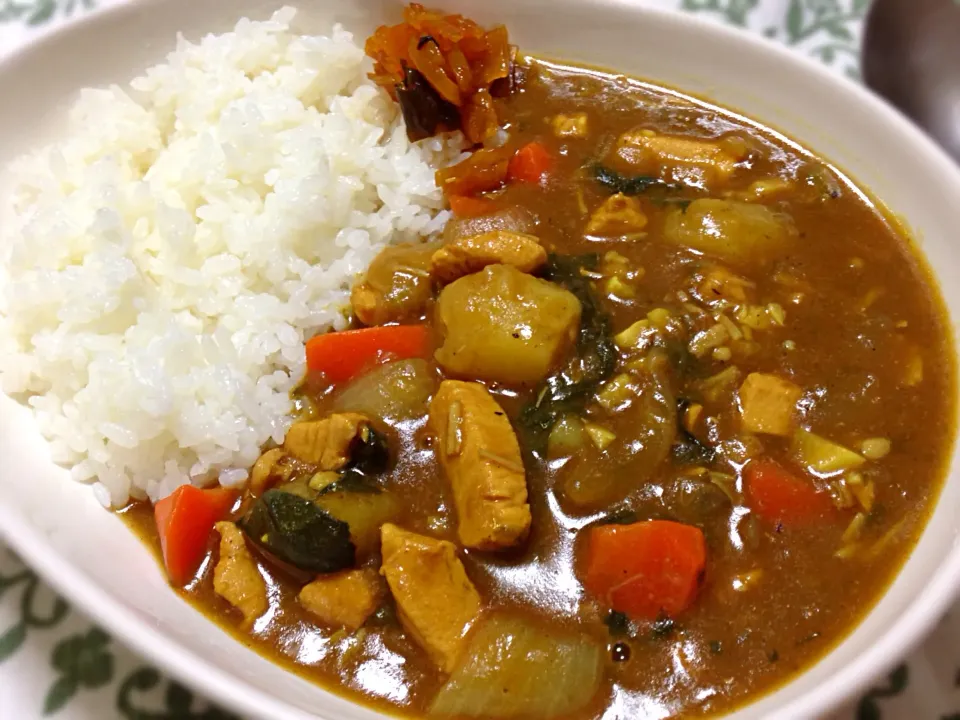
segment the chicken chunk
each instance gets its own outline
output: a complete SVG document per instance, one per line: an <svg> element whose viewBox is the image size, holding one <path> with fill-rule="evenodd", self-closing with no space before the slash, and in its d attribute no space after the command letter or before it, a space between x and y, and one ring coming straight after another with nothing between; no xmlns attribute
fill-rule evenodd
<svg viewBox="0 0 960 720"><path fill-rule="evenodd" d="M443 343L436 353L436 360L449 375L532 387L557 367L574 344L579 328L581 306L575 295L557 285L535 278L507 265L492 265L478 273L461 278L445 287L439 296L437 314L443 334Z"/></svg>
<svg viewBox="0 0 960 720"><path fill-rule="evenodd" d="M219 551L219 559L215 568L213 584L215 592L242 612L245 625L250 625L267 610L268 605L266 585L246 544L243 534L233 522L220 521L215 526L221 537Z"/></svg>
<svg viewBox="0 0 960 720"><path fill-rule="evenodd" d="M268 485L283 482L289 479L295 471L295 467L286 451L281 448L272 448L261 455L252 468L249 486L250 491L257 495L268 489Z"/></svg>
<svg viewBox="0 0 960 720"><path fill-rule="evenodd" d="M736 170L736 164L745 158L745 149L736 149L732 143L728 148L720 141L658 134L650 129L640 128L626 132L619 138L616 152L619 157L643 173L658 174L662 179L677 183L685 183L700 187L710 187L731 177Z"/></svg>
<svg viewBox="0 0 960 720"><path fill-rule="evenodd" d="M432 280L430 276L430 258L436 248L435 244L424 245L416 244L402 244L384 248L372 261L362 282L355 285L351 293L351 303L355 316L365 325L379 325L418 316L424 309L432 296Z"/></svg>
<svg viewBox="0 0 960 720"><path fill-rule="evenodd" d="M449 283L463 276L477 272L490 265L499 264L510 265L525 273L533 272L544 264L547 256L537 237L528 234L502 230L494 230L477 235L458 239L446 244L434 253L431 259L431 274L443 282Z"/></svg>
<svg viewBox="0 0 960 720"><path fill-rule="evenodd" d="M351 447L355 439L369 431L370 423L367 417L358 413L339 413L320 420L295 423L289 429L284 441L284 448L297 459L318 466L321 471L333 471L341 469L349 462Z"/></svg>
<svg viewBox="0 0 960 720"><path fill-rule="evenodd" d="M344 627L352 631L358 629L377 608L382 598L382 582L374 569L353 569L329 575L319 576L312 582L303 587L298 597L301 605L307 610L318 617L326 625L334 627Z"/></svg>
<svg viewBox="0 0 960 720"><path fill-rule="evenodd" d="M749 432L788 436L793 432L795 407L802 394L802 390L795 384L771 374L751 373L745 379L739 390L739 398L743 429Z"/></svg>
<svg viewBox="0 0 960 720"><path fill-rule="evenodd" d="M617 193L606 200L592 215L586 227L586 234L600 237L619 236L640 232L646 227L648 220L638 200L622 193Z"/></svg>
<svg viewBox="0 0 960 720"><path fill-rule="evenodd" d="M513 546L527 535L531 522L524 467L517 438L504 412L484 386L477 383L445 380L430 404L429 426L436 440L435 446L438 457L453 491L458 517L458 534L463 546L484 550L493 550Z"/></svg>
<svg viewBox="0 0 960 720"><path fill-rule="evenodd" d="M445 672L452 671L464 647L465 635L478 616L481 608L480 595L468 577L452 543L406 531L388 522L382 528L382 572L396 602L401 624L426 651L437 665Z"/></svg>

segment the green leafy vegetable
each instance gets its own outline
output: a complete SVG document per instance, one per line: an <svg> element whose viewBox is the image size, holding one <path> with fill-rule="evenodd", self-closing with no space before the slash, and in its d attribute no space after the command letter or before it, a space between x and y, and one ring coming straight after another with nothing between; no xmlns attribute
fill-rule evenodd
<svg viewBox="0 0 960 720"><path fill-rule="evenodd" d="M677 463L683 465L702 465L711 463L715 457L715 453L713 449L703 444L683 427L678 425L677 437L671 449L672 458Z"/></svg>
<svg viewBox="0 0 960 720"><path fill-rule="evenodd" d="M680 399L677 404L677 436L671 449L671 454L674 461L679 464L704 465L711 463L715 457L715 451L709 446L704 444L684 427L683 420L686 410L690 403L685 399Z"/></svg>
<svg viewBox="0 0 960 720"><path fill-rule="evenodd" d="M429 712L434 715L464 717L546 719L569 715L586 706L599 690L603 669L603 649L590 637L581 633L546 631L522 619L504 615L495 615L486 619L474 632L461 662L433 700Z"/></svg>
<svg viewBox="0 0 960 720"><path fill-rule="evenodd" d="M604 624L607 626L611 636L616 637L627 635L629 631L629 620L625 613L611 610L604 620Z"/></svg>
<svg viewBox="0 0 960 720"><path fill-rule="evenodd" d="M519 418L520 426L531 432L534 448L539 451L543 449L547 433L560 416L567 412L580 413L589 397L595 392L598 386L615 371L618 355L616 346L612 338L610 319L600 308L589 281L582 271L595 269L600 259L596 254L573 256L550 254L543 273L545 279L564 287L575 295L581 303L582 311L575 359L565 370L547 377L538 390L536 401L524 407Z"/></svg>
<svg viewBox="0 0 960 720"><path fill-rule="evenodd" d="M342 492L359 493L380 493L382 490L369 476L349 467L340 473L340 478L318 491L316 497L321 497L325 495Z"/></svg>
<svg viewBox="0 0 960 720"><path fill-rule="evenodd" d="M259 497L239 525L252 542L280 560L302 570L320 573L329 573L353 566L355 561L355 547L352 541L348 524L335 518L309 500L296 494L278 489L271 489Z"/></svg>
<svg viewBox="0 0 960 720"><path fill-rule="evenodd" d="M655 206L669 206L678 207L681 211L685 211L694 200L691 198L669 197L658 198L657 196L649 199Z"/></svg>
<svg viewBox="0 0 960 720"><path fill-rule="evenodd" d="M640 518L637 512L631 509L622 509L609 513L592 524L599 525L612 525L610 524L627 525L638 522Z"/></svg>
<svg viewBox="0 0 960 720"><path fill-rule="evenodd" d="M636 195L654 187L658 187L666 189L677 189L676 187L656 177L644 175L629 177L623 175L598 163L591 166L590 170L595 180L604 187L614 193L621 193L627 195Z"/></svg>
<svg viewBox="0 0 960 720"><path fill-rule="evenodd" d="M675 631L676 627L675 621L665 614L662 613L653 624L651 632L654 638L661 638L669 636Z"/></svg>
<svg viewBox="0 0 960 720"><path fill-rule="evenodd" d="M365 474L375 474L383 472L389 464L389 452L386 437L376 431L371 427L367 426L364 432L353 440L350 449L350 461L345 469Z"/></svg>

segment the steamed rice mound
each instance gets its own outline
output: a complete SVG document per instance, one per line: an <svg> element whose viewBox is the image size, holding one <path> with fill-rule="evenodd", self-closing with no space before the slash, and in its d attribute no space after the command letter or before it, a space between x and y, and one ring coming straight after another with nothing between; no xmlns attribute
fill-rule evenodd
<svg viewBox="0 0 960 720"><path fill-rule="evenodd" d="M285 8L267 22L240 21L233 32L204 38L198 45L180 39L175 53L126 87L84 91L70 114L70 127L63 142L17 162L10 170L16 190L0 234L0 387L31 406L55 460L72 468L74 479L93 482L102 503L119 507L130 497L158 499L182 483L240 485L267 440L280 442L291 421L289 392L304 372L304 341L318 332L346 326L350 285L384 244L429 236L447 220L433 170L457 156L457 139L409 142L394 104L367 79L364 53L347 32L335 27L330 37L293 35L288 27L295 11Z"/></svg>

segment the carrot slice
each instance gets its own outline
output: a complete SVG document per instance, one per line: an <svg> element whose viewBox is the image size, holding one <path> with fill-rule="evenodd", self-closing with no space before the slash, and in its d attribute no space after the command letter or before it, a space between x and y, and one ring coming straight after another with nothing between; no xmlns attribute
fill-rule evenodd
<svg viewBox="0 0 960 720"><path fill-rule="evenodd" d="M436 182L446 196L459 195L471 195L497 189L505 182L512 153L508 148L479 149L467 158L453 166L439 169L436 173Z"/></svg>
<svg viewBox="0 0 960 720"><path fill-rule="evenodd" d="M799 526L808 525L827 519L836 512L830 495L816 489L811 482L795 475L771 459L752 460L744 470L744 485L749 507L762 519L771 523L779 523L785 526Z"/></svg>
<svg viewBox="0 0 960 720"><path fill-rule="evenodd" d="M357 329L323 334L310 339L306 344L307 365L309 370L322 372L332 383L342 383L347 381L380 362L428 356L430 346L429 328L424 325L396 325Z"/></svg>
<svg viewBox="0 0 960 720"><path fill-rule="evenodd" d="M652 620L664 613L674 617L693 603L701 583L706 561L706 546L703 534L697 527L671 521L653 520L634 524L597 526L587 530L583 582L588 591L614 609L635 618Z"/></svg>
<svg viewBox="0 0 960 720"><path fill-rule="evenodd" d="M488 198L454 195L449 197L450 208L454 215L461 218L466 218L479 216L491 213L495 210L496 204Z"/></svg>
<svg viewBox="0 0 960 720"><path fill-rule="evenodd" d="M172 494L156 503L154 507L155 521L158 529L164 563L171 583L177 586L186 585L195 575L208 549L209 539L215 523L226 515L238 497L237 492L226 488L201 489L191 485L179 486Z"/></svg>
<svg viewBox="0 0 960 720"><path fill-rule="evenodd" d="M552 156L542 143L534 141L520 148L509 162L507 174L507 182L521 182L538 183L542 181L551 168L553 163Z"/></svg>

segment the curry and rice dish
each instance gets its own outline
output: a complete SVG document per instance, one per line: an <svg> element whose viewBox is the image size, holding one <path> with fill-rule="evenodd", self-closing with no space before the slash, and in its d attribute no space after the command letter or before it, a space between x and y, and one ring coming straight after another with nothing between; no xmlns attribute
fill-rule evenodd
<svg viewBox="0 0 960 720"><path fill-rule="evenodd" d="M257 282L222 280L240 300L219 306L183 294L166 323L190 312L218 346L258 341L270 333L243 324L260 306L245 296L276 292L286 327L245 371L258 390L247 396L239 380L230 393L175 379L213 424L218 410L243 432L206 446L182 439L196 406L142 403L137 414L160 419L155 433L104 419L94 440L65 430L82 396L28 368L12 392L31 393L36 411L65 419L47 435L70 446L72 464L153 548L184 598L244 643L309 680L383 711L411 717L635 718L709 715L731 710L789 680L841 640L880 596L920 534L938 494L954 433L955 370L947 318L933 282L901 229L835 168L771 130L701 100L623 77L525 56L509 43L507 30L410 5L399 24L380 27L365 43L373 72L348 37L295 38L281 19L239 26L231 41L270 44L264 75L339 44L340 87L308 79L289 92L340 142L355 121L374 127L358 145L382 153L370 164L325 150L330 176L360 189L333 229L306 213L289 221L284 249L307 286L311 267L335 273L322 302L315 284L302 291L301 315L290 310L300 286L240 248L219 197L247 184L251 194L228 205L281 203L283 168L258 180L256 162L197 189L194 202L171 202L196 222L197 253L158 240L151 263L172 252L200 274L214 255L256 270ZM164 163L188 172L168 155L191 122L200 122L194 149L204 144L203 101L158 103L158 89L201 43L135 82L141 105L168 123L153 150L130 154L152 190ZM269 118L279 103L263 103L260 126L328 142L301 123ZM308 169L295 180L308 198L335 197ZM281 219L243 225L268 244ZM303 249L311 233L338 251ZM232 98L267 92L254 81ZM127 318L126 339L148 321ZM137 448L159 467L137 466ZM124 345L128 365L143 361Z"/></svg>

